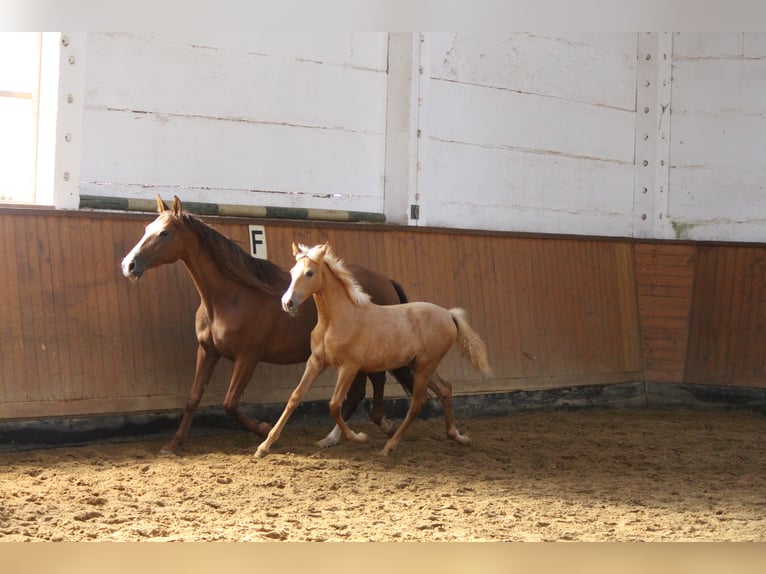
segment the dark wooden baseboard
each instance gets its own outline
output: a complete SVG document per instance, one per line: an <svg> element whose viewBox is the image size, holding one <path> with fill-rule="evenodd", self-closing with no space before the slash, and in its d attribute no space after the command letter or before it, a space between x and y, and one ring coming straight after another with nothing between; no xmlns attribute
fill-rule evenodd
<svg viewBox="0 0 766 574"><path fill-rule="evenodd" d="M766 388L756 388L691 384L630 382L611 385L580 386L568 388L461 395L454 398L455 415L458 419L465 418L505 416L527 411L554 411L605 408L659 408L676 409L685 408L747 410L766 415ZM0 422L0 452L90 443L100 441L120 441L171 436L181 420L181 412L165 412L22 420ZM221 407L210 407L199 410L194 419L192 435L241 429L240 425L227 417ZM310 401L299 406L288 425L331 425L326 401ZM250 416L273 423L281 413L283 404L242 405L242 409ZM393 419L403 419L409 404L408 397L386 401L386 414ZM421 412L421 418L441 417L441 403L431 398ZM356 412L354 419L366 418L369 407L369 399Z"/></svg>

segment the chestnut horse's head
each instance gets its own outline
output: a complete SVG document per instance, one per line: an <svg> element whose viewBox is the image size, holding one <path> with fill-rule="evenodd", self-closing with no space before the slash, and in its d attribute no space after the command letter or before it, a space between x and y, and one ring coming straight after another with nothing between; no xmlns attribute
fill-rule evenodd
<svg viewBox="0 0 766 574"><path fill-rule="evenodd" d="M159 216L146 226L144 235L128 254L123 259L121 265L123 275L128 278L138 280L147 269L177 261L182 255L184 251L184 244L183 237L186 230L182 218L182 206L179 197L174 197L172 209L168 207L158 194L157 201Z"/></svg>

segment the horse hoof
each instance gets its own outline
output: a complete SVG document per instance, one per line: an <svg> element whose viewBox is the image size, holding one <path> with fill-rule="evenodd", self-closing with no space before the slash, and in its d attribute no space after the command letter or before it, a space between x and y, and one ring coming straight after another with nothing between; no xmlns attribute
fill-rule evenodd
<svg viewBox="0 0 766 574"><path fill-rule="evenodd" d="M468 445L470 444L470 440L468 436L459 434L456 436L451 438L457 442L462 445Z"/></svg>
<svg viewBox="0 0 766 574"><path fill-rule="evenodd" d="M395 433L397 429L397 425L391 421L387 419L383 419L379 425L382 430L389 438Z"/></svg>
<svg viewBox="0 0 766 574"><path fill-rule="evenodd" d="M318 447L323 448L323 449L330 448L337 445L338 443L339 442L333 440L328 437L324 437L326 438L320 440L315 443Z"/></svg>
<svg viewBox="0 0 766 574"><path fill-rule="evenodd" d="M268 448L262 448L260 445L256 450L254 454L255 459L256 458L264 458L268 452Z"/></svg>
<svg viewBox="0 0 766 574"><path fill-rule="evenodd" d="M179 456L175 449L166 446L162 448L159 452L159 456L166 457L174 457Z"/></svg>
<svg viewBox="0 0 766 574"><path fill-rule="evenodd" d="M363 432L358 432L360 433L352 433L352 439L353 441L358 443L362 443L367 442L368 438L367 434Z"/></svg>

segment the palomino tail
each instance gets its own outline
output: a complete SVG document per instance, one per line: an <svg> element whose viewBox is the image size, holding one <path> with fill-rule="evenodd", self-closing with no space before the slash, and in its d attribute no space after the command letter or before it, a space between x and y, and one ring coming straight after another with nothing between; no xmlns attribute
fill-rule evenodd
<svg viewBox="0 0 766 574"><path fill-rule="evenodd" d="M457 343L463 356L469 359L473 366L485 376L490 376L493 374L488 362L486 347L484 342L468 323L466 319L466 312L460 308L454 308L449 311L458 329Z"/></svg>

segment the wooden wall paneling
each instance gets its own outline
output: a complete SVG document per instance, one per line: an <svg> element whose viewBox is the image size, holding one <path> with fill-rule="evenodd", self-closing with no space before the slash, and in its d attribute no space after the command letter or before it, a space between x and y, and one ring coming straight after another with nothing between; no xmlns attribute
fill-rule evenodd
<svg viewBox="0 0 766 574"><path fill-rule="evenodd" d="M731 286L731 305L730 310L731 322L727 334L729 353L726 361L743 366L742 372L746 376L747 366L744 361L745 357L744 353L750 322L746 314L749 310L743 309L743 302L746 292L750 286L751 273L749 271L749 263L751 263L752 253L750 249L745 248L732 250L733 278L737 279ZM738 318L742 318L741 323L737 326Z"/></svg>
<svg viewBox="0 0 766 574"><path fill-rule="evenodd" d="M431 255L429 255L426 267L428 272L424 277L425 283L432 286L435 290L432 302L448 309L458 307L462 308L468 313L468 321L475 328L478 305L477 298L481 293L481 282L480 271L476 261L478 253L473 247L474 243L469 244L465 237L455 234L429 238ZM451 353L448 357L454 378L464 381L468 378L476 378L470 365L466 364L458 353ZM446 240L448 248L443 248Z"/></svg>
<svg viewBox="0 0 766 574"><path fill-rule="evenodd" d="M765 249L758 246L705 246L700 248L698 268L695 280L697 284L689 336L689 350L685 377L689 382L725 385L739 385L766 387L766 375L764 371L764 355L766 351L766 338L764 334L766 287L762 276L766 270L764 263Z"/></svg>
<svg viewBox="0 0 766 574"><path fill-rule="evenodd" d="M560 315L558 311L560 304L558 299L560 296L559 285L565 281L572 289L573 284L571 276L562 280L562 275L567 275L570 271L570 267L557 265L558 254L554 253L555 249L555 240L537 239L535 243L535 263L538 267L536 271L537 286L542 296L536 302L538 323L535 327L537 346L544 354L545 361L552 375L558 375L563 374L563 366L567 364L572 367L570 362L572 354L569 348L571 344L572 314Z"/></svg>
<svg viewBox="0 0 766 574"><path fill-rule="evenodd" d="M98 261L90 251L90 242L92 237L95 220L79 219L74 222L77 228L75 240L77 245L76 253L83 255L83 278L79 311L83 321L83 338L79 343L79 351L84 357L84 371L83 384L77 399L94 398L94 388L104 380L104 360L106 356L99 333L99 317L102 312L98 289L96 287L101 271L98 266ZM72 347L71 352L79 352Z"/></svg>
<svg viewBox="0 0 766 574"><path fill-rule="evenodd" d="M537 320L533 302L539 294L535 280L534 265L535 258L532 249L535 241L531 239L525 239L508 246L513 254L513 258L509 265L515 278L516 292L519 300L518 311L518 319L520 340L522 355L529 360L523 362L522 376L532 377L544 368L545 359L535 338L535 327Z"/></svg>
<svg viewBox="0 0 766 574"><path fill-rule="evenodd" d="M14 218L6 215L0 215L0 263L4 270L0 275L0 291L4 300L0 306L0 332L2 339L0 346L0 373L4 379L0 388L3 392L3 401L11 402L22 399L27 377L24 352L25 340L22 325L22 317L21 288L19 280Z"/></svg>
<svg viewBox="0 0 766 574"><path fill-rule="evenodd" d="M270 257L284 267L291 266L290 242L294 239L311 244L329 239L344 259L371 267L399 282L411 300L427 300L446 307L463 306L488 346L495 377L484 381L453 352L443 366L444 373L461 393L543 388L639 380L643 368L646 380L766 386L764 374L766 301L764 250L761 246L692 245L575 238L463 233L296 222L266 223ZM137 284L122 277L118 262L140 237L143 225L152 217L39 213L21 216L0 214L0 261L11 271L0 278L6 303L1 310L0 417L41 416L183 408L193 377L195 346L193 323L199 298L182 262L150 270ZM284 403L300 377L303 366L260 365L243 401ZM228 384L232 363L221 360L202 404L220 406ZM247 248L247 221L210 219L222 233ZM330 372L308 398L326 399L335 379ZM391 384L386 396L401 396L399 387Z"/></svg>
<svg viewBox="0 0 766 574"><path fill-rule="evenodd" d="M611 337L602 337L597 334L611 332L610 325L601 310L607 301L602 282L602 271L609 263L600 256L599 244L592 242L572 242L570 249L572 253L570 258L560 257L568 252L561 241L559 260L555 266L565 275L558 277L557 286L559 290L575 297L559 305L557 312L565 321L571 322L567 334L568 342L567 355L572 364L572 374L582 375L589 367L597 371L605 370L603 365L610 357ZM583 343L589 339L588 345Z"/></svg>
<svg viewBox="0 0 766 574"><path fill-rule="evenodd" d="M533 352L527 335L528 323L525 319L529 312L526 300L527 287L525 283L525 275L521 271L521 266L525 263L520 259L523 253L520 245L512 244L496 246L492 264L499 272L500 281L504 284L504 291L503 296L505 300L504 308L508 314L504 316L499 316L499 327L503 332L502 356L495 359L496 378L503 375L509 379L513 373L518 375L526 373L534 364ZM504 365L503 371L498 363L501 359Z"/></svg>
<svg viewBox="0 0 766 574"><path fill-rule="evenodd" d="M122 396L124 387L121 380L124 376L123 362L123 353L120 336L122 327L115 319L115 312L119 305L116 297L115 286L118 279L113 255L114 225L107 220L99 219L93 221L87 241L87 248L95 260L96 278L93 287L92 303L98 310L94 324L95 328L91 335L99 340L101 354L97 359L100 363L100 371L99 388L95 389L94 396Z"/></svg>
<svg viewBox="0 0 766 574"><path fill-rule="evenodd" d="M19 276L20 280L20 299L22 334L24 342L24 363L27 374L26 381L22 396L26 400L38 399L43 397L40 381L47 378L47 373L40 352L40 347L43 341L45 324L43 314L43 305L40 290L39 259L34 234L30 227L35 222L15 220L14 224Z"/></svg>
<svg viewBox="0 0 766 574"><path fill-rule="evenodd" d="M632 280L633 261L631 255L632 250L630 245L626 243L604 243L599 244L604 260L610 264L602 270L602 276L604 283L609 286L608 295L608 303L605 312L610 321L613 336L608 338L611 344L611 357L615 368L621 368L625 371L641 371L641 365L635 358L640 353L639 334L636 318L635 284Z"/></svg>
<svg viewBox="0 0 766 574"><path fill-rule="evenodd" d="M385 262L384 267L388 276L397 281L402 287L409 301L423 300L417 275L417 265L403 260L402 253L411 253L415 252L414 238L405 236L397 231L383 233L383 241L385 256Z"/></svg>
<svg viewBox="0 0 766 574"><path fill-rule="evenodd" d="M642 371L641 345L635 343L640 340L640 331L635 269L632 244L626 243L615 243L614 248L617 269L616 276L619 294L619 308L618 313L621 323L622 341L622 351L627 370L634 371Z"/></svg>
<svg viewBox="0 0 766 574"><path fill-rule="evenodd" d="M65 268L71 264L65 250L68 244L65 233L62 232L62 226L51 217L45 217L42 221L45 226L48 242L49 259L48 268L50 275L47 297L50 301L53 314L53 320L52 331L49 336L53 339L53 352L58 360L58 371L54 374L57 384L61 387L63 396L70 396L73 383L73 369L72 354L58 341L67 341L76 340L77 334L77 324L67 312L65 284Z"/></svg>
<svg viewBox="0 0 766 574"><path fill-rule="evenodd" d="M726 341L723 337L723 323L725 315L723 308L726 303L725 278L729 272L727 252L721 249L701 249L697 276L698 294L693 312L693 320L690 330L690 352L686 375L689 380L697 382L715 381L725 367Z"/></svg>
<svg viewBox="0 0 766 574"><path fill-rule="evenodd" d="M386 274L391 279L397 282L404 290L404 287L398 278L391 276L386 266L386 257L384 237L385 231L379 231L375 233L375 239L372 245L371 255L376 263L377 268L379 268L380 272Z"/></svg>
<svg viewBox="0 0 766 574"><path fill-rule="evenodd" d="M766 316L763 312L763 301L766 297L766 291L763 286L764 264L764 258L766 251L760 247L749 247L740 250L741 262L741 280L739 285L740 301L736 316L742 318L742 326L737 330L733 343L738 351L732 358L734 364L742 366L743 376L748 380L764 380L764 372L761 367L766 349L763 334L764 323ZM759 387L765 383L758 382Z"/></svg>
<svg viewBox="0 0 766 574"><path fill-rule="evenodd" d="M507 299L504 292L505 285L501 282L496 269L493 267L491 254L495 247L496 243L492 237L482 236L478 239L477 252L477 261L481 282L481 289L476 295L474 304L470 312L471 323L486 343L490 365L494 368L499 367L501 375L505 369L504 361L500 360L504 353L513 353L513 348L503 348L497 317L507 316L507 311L502 303ZM471 379L476 380L482 376L474 370ZM486 382L481 380L481 386L485 386Z"/></svg>
<svg viewBox="0 0 766 574"><path fill-rule="evenodd" d="M28 240L37 242L39 277L39 285L41 305L42 335L38 351L44 370L43 378L39 381L41 396L48 400L55 400L67 395L66 381L62 379L62 372L59 348L57 341L60 332L59 321L64 322L66 318L57 312L55 302L55 291L53 287L51 241L46 223L46 217L41 217L29 222L28 229L33 235Z"/></svg>
<svg viewBox="0 0 766 574"><path fill-rule="evenodd" d="M535 302L536 312L538 322L535 326L537 345L541 351L550 374L556 376L564 374L564 365L573 366L571 362L572 355L570 347L571 343L572 314L563 316L558 313L559 284L565 283L572 287L574 278L570 274L571 268L567 266L557 266L557 256L554 252L554 242L542 238L535 240L536 283L541 297Z"/></svg>
<svg viewBox="0 0 766 574"><path fill-rule="evenodd" d="M749 301L746 309L752 316L751 327L746 342L746 361L750 368L749 376L754 377L762 376L766 371L766 351L763 341L766 335L766 254L760 249L755 255L751 272L752 281Z"/></svg>
<svg viewBox="0 0 766 574"><path fill-rule="evenodd" d="M61 237L62 241L61 260L63 264L60 275L62 283L59 287L64 306L57 310L66 316L72 327L66 340L66 346L61 352L69 356L71 367L68 377L70 398L81 398L85 396L87 386L92 379L89 375L91 371L92 349L86 344L86 337L91 327L88 323L88 309L92 303L86 296L86 266L90 266L91 261L85 254L80 234L81 226L79 219L59 218L52 218L50 223L62 231Z"/></svg>
<svg viewBox="0 0 766 574"><path fill-rule="evenodd" d="M511 347L513 338L512 333L514 329L513 318L513 309L510 301L508 279L496 265L496 256L498 248L494 237L486 236L480 255L480 266L484 281L484 291L481 298L481 308L474 311L472 319L479 322L480 333L487 344L489 362L495 373L495 377L499 378L504 377L506 370L506 364L513 362L518 351L518 347ZM507 354L507 360L500 360L501 353Z"/></svg>
<svg viewBox="0 0 766 574"><path fill-rule="evenodd" d="M120 376L115 378L114 383L122 396L129 395L131 387L130 379L136 371L135 366L138 361L135 351L135 345L130 344L130 336L134 328L133 323L140 320L138 312L133 310L132 282L123 276L120 264L137 240L136 236L141 228L136 222L116 221L111 225L112 241L112 259L118 275L114 285L114 295L116 306L112 311L112 319L119 327L119 339L117 343L122 347L121 352L120 362L117 366Z"/></svg>
<svg viewBox="0 0 766 574"><path fill-rule="evenodd" d="M694 279L696 252L695 246L646 243L639 243L635 245L636 276L645 380L655 382L682 382L684 377Z"/></svg>
<svg viewBox="0 0 766 574"><path fill-rule="evenodd" d="M572 301L570 309L563 305L559 311L565 317L570 314L574 323L570 336L575 348L569 352L577 370L574 374L581 375L590 369L596 372L605 372L612 356L612 344L616 337L612 330L611 317L603 311L609 302L608 293L605 288L611 278L604 277L604 270L612 270L608 260L597 242L578 242L575 246L581 255L581 264L577 264L575 259L568 261L561 261L559 266L564 269L570 269L571 278L566 287L560 282L561 288L574 292L579 292L578 301ZM586 339L591 339L587 345L582 345ZM581 324L580 331L576 329ZM609 334L613 336L603 336Z"/></svg>

